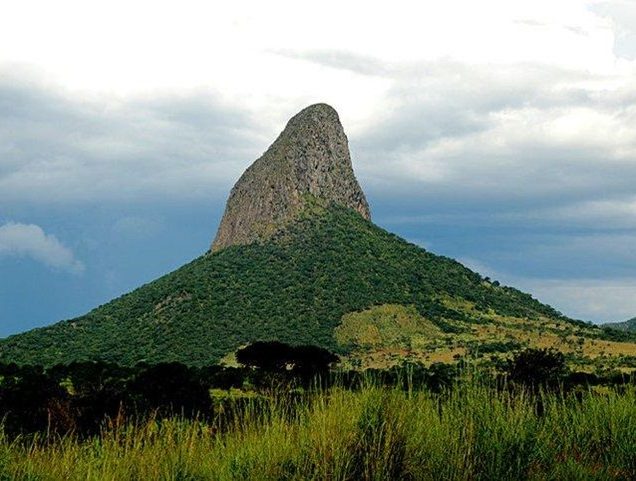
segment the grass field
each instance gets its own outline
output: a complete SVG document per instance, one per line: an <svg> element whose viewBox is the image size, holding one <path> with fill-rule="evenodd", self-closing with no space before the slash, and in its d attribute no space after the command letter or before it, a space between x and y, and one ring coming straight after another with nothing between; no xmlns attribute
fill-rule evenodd
<svg viewBox="0 0 636 481"><path fill-rule="evenodd" d="M0 436L0 481L96 480L101 481L154 480L487 480L636 480L636 394L633 387L572 395L544 394L536 397L526 393L498 390L475 381L461 383L447 392L410 391L368 385L356 391L335 388L298 399L285 394L244 399L209 423L174 419L148 420L136 424L119 420L105 427L101 436L82 440L72 435L59 438L52 435L12 440Z"/></svg>
<svg viewBox="0 0 636 481"><path fill-rule="evenodd" d="M446 334L418 313L414 306L385 304L343 316L341 324L335 329L335 337L339 345L352 348L343 363L346 367L384 369L398 365L405 359L427 365L437 362L450 363L469 354L473 358L479 358L486 361L509 358L512 352L527 348L547 348L557 350L567 355L571 367L589 372L600 372L614 369L628 374L636 369L636 342L619 342L595 337L594 328L586 325L573 325L542 317L531 320L512 316L502 316L493 312L484 313L476 310L473 303L456 299L444 298L443 305L463 314L472 321L445 320L459 331Z"/></svg>

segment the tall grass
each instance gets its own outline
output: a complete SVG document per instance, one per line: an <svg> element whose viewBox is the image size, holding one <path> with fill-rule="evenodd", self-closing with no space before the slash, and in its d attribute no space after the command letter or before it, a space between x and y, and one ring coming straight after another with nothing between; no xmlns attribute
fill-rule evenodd
<svg viewBox="0 0 636 481"><path fill-rule="evenodd" d="M299 401L283 395L267 402L255 399L224 413L212 423L171 419L119 424L105 429L100 436L83 441L72 435L56 438L52 435L10 440L0 434L0 480L33 481L63 480L104 481L153 480L189 481L202 480L575 480L636 479L636 395L633 389L596 394L589 392L575 398L554 394L532 395L493 388L474 381L440 394L378 387L371 384L355 391L333 388Z"/></svg>

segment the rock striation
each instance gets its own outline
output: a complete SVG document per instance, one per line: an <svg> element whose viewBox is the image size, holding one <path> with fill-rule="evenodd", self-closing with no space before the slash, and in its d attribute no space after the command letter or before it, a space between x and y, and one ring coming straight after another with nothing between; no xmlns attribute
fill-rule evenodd
<svg viewBox="0 0 636 481"><path fill-rule="evenodd" d="M245 171L231 191L220 226L211 247L213 253L231 245L248 244L266 239L298 214L302 208L307 195L345 206L356 211L366 219L370 219L369 207L364 194L354 175L346 136L335 109L326 104L315 104L306 108L291 118L284 130L266 152Z"/></svg>

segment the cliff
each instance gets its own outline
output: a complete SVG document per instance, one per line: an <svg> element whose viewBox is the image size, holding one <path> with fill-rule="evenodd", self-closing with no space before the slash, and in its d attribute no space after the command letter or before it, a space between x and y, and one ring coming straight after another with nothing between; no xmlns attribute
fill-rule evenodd
<svg viewBox="0 0 636 481"><path fill-rule="evenodd" d="M211 251L217 251L231 245L242 245L264 240L295 217L301 209L307 194L355 210L366 219L370 219L369 208L364 194L354 175L346 136L336 111L327 104L315 104L304 109L291 119L283 131L265 153L246 170L231 191L220 226L211 247Z"/></svg>

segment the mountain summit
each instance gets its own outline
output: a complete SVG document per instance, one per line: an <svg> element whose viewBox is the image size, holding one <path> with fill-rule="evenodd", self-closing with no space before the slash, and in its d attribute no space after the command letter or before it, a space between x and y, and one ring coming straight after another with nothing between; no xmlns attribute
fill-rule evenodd
<svg viewBox="0 0 636 481"><path fill-rule="evenodd" d="M245 171L231 191L221 223L211 248L214 252L231 245L242 245L265 240L295 217L303 207L305 197L309 195L355 210L366 219L370 219L369 208L364 194L354 175L347 140L337 112L328 104L315 104L306 108L291 118L284 130L266 152Z"/></svg>

